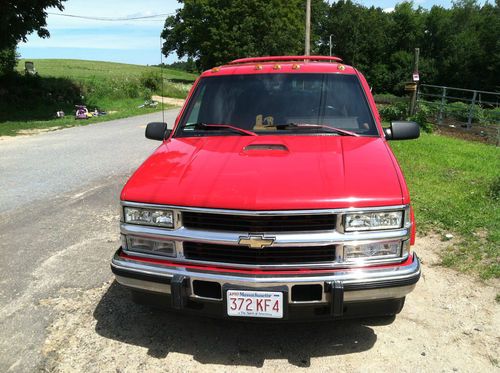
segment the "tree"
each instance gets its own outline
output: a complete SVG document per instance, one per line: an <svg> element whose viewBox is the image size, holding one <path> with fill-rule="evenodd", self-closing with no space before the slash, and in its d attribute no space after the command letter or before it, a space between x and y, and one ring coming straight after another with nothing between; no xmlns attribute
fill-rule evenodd
<svg viewBox="0 0 500 373"><path fill-rule="evenodd" d="M161 35L165 40L162 51L166 56L175 51L178 57L189 57L195 60L199 69L205 69L225 63L236 58L251 56L298 54L303 54L304 26L303 0L290 0L285 2L278 0L179 0L183 5L183 9L178 9L175 15L167 18L164 29Z"/></svg>
<svg viewBox="0 0 500 373"><path fill-rule="evenodd" d="M54 7L62 11L64 8L62 4L65 0L0 0L0 75L12 71L15 66L16 50L17 43L21 41L27 41L27 35L36 31L39 37L45 38L50 36L49 32L46 28L46 20L47 14L45 8Z"/></svg>
<svg viewBox="0 0 500 373"><path fill-rule="evenodd" d="M0 50L0 77L6 75L14 71L17 61L16 47L13 48L5 48Z"/></svg>
<svg viewBox="0 0 500 373"><path fill-rule="evenodd" d="M333 35L333 53L362 71L376 92L403 93L404 82L411 80L414 48L421 48L419 67L422 83L493 91L498 89L500 82L500 0L481 5L478 0L455 0L450 10L436 5L429 10L417 6L411 1L401 1L392 12L385 12L379 7L367 7L350 0L329 1L325 0L312 0L312 22L311 49L314 54L329 55L329 36ZM166 21L162 35L166 40L163 46L163 53L167 55L175 51L179 57L187 56L196 60L198 68L204 69L225 63L235 58L249 56L289 54L302 54L304 50L304 36L305 0L280 1L276 0L180 0L184 7Z"/></svg>
<svg viewBox="0 0 500 373"><path fill-rule="evenodd" d="M0 25L0 49L11 47L21 41L27 41L27 35L36 31L39 37L44 38L49 37L50 33L46 28L46 20L47 14L45 8L54 7L62 11L64 8L62 4L65 0L1 0Z"/></svg>

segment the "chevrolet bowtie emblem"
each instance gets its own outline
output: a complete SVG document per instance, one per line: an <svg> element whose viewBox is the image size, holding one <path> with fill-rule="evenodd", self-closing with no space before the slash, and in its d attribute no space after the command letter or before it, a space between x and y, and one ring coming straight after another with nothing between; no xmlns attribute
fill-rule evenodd
<svg viewBox="0 0 500 373"><path fill-rule="evenodd" d="M249 237L240 236L239 241L238 243L241 245L245 245L251 248L256 249L261 249L265 247L270 246L274 243L275 239L274 237L268 237L264 238L263 236L247 236Z"/></svg>

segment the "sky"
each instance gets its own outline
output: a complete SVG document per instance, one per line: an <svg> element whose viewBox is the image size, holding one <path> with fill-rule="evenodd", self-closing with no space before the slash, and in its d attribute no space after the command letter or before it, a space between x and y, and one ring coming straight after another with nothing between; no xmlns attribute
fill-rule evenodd
<svg viewBox="0 0 500 373"><path fill-rule="evenodd" d="M39 38L36 33L29 36L27 43L20 43L17 48L22 58L32 59L43 58L55 58L97 60L146 65L156 64L160 63L160 37L165 17L132 21L124 21L114 22L79 19L49 14L47 18L47 27L52 37L45 39ZM67 0L64 4L65 8L62 13L53 8L46 9L48 12L73 15L110 18L124 18L162 14L173 14L181 5L175 0ZM365 0L360 0L356 2L369 6L374 5L389 11L400 1L388 0L377 1ZM415 4L428 8L437 5L451 7L451 1L441 0L415 0ZM179 59L175 53L163 58L164 62L170 63Z"/></svg>

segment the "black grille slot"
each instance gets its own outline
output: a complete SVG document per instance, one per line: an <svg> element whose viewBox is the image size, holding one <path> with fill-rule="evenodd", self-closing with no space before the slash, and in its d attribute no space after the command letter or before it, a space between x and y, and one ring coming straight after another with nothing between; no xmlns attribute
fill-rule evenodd
<svg viewBox="0 0 500 373"><path fill-rule="evenodd" d="M184 255L187 259L212 262L219 262L240 264L261 265L286 264L316 263L331 262L335 261L335 245L323 246L297 247L269 247L261 249L254 249L243 246L235 245L224 245L210 244L191 242L184 242Z"/></svg>
<svg viewBox="0 0 500 373"><path fill-rule="evenodd" d="M193 292L195 295L207 298L222 299L222 293L221 286L219 283L207 281L195 280L193 282Z"/></svg>
<svg viewBox="0 0 500 373"><path fill-rule="evenodd" d="M322 285L316 284L311 285L294 285L292 288L292 301L302 302L313 301L321 301L323 293L323 289Z"/></svg>
<svg viewBox="0 0 500 373"><path fill-rule="evenodd" d="M293 215L261 216L232 215L191 212L183 212L182 217L184 226L189 228L224 231L264 232L286 232L309 231L318 231L333 230L335 227L335 214Z"/></svg>

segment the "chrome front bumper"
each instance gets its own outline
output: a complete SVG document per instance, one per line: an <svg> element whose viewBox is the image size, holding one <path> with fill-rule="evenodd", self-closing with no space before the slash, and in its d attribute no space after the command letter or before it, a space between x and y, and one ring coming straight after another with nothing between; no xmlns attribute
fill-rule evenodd
<svg viewBox="0 0 500 373"><path fill-rule="evenodd" d="M161 294L168 294L172 296L172 308L182 308L187 300L217 302L222 303L224 296L224 289L233 287L238 288L266 289L275 288L284 289L285 297L290 305L333 305L337 303L337 309L332 312L337 316L341 316L344 303L377 301L381 300L400 299L404 297L413 290L420 277L420 262L416 254L412 254L411 263L407 265L380 267L372 269L366 268L338 270L319 274L296 275L282 274L277 275L232 273L222 271L191 269L178 265L160 265L123 257L118 250L112 260L111 267L116 277L117 282L129 288ZM321 298L311 301L297 301L292 299L292 292L295 285L320 285L323 291ZM220 284L221 292L220 298L199 296L194 292L193 281L203 281Z"/></svg>

